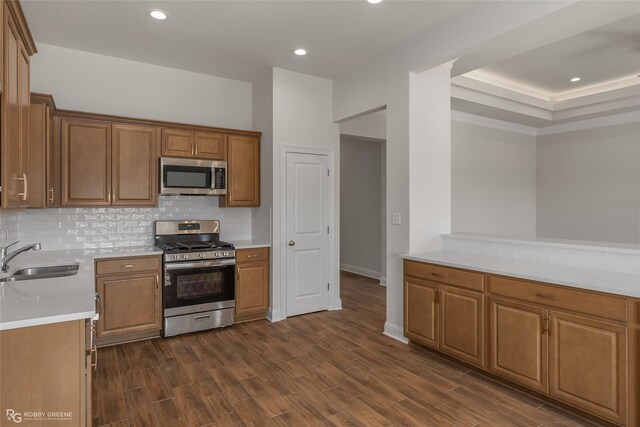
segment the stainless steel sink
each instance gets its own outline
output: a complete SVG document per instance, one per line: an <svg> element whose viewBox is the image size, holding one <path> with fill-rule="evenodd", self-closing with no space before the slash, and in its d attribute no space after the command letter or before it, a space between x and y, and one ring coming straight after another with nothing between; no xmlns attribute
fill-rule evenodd
<svg viewBox="0 0 640 427"><path fill-rule="evenodd" d="M62 277L74 275L78 273L79 263L74 264L64 265L25 268L15 271L11 276L0 278L0 282L27 280Z"/></svg>

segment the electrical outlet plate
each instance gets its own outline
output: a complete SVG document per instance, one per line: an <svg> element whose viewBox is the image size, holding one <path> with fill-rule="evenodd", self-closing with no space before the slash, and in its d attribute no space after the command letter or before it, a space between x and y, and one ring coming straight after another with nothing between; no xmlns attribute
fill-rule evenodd
<svg viewBox="0 0 640 427"><path fill-rule="evenodd" d="M391 221L392 225L401 225L401 214L399 213L392 213L391 216Z"/></svg>

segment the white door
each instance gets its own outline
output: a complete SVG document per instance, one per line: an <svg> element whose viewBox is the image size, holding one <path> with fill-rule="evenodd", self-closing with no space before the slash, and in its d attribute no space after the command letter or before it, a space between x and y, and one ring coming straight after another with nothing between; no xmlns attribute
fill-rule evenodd
<svg viewBox="0 0 640 427"><path fill-rule="evenodd" d="M329 214L329 190L328 159L327 155L286 153L286 230L287 234L286 245L286 282L287 298L286 315L291 316L328 309L329 262L328 258Z"/></svg>

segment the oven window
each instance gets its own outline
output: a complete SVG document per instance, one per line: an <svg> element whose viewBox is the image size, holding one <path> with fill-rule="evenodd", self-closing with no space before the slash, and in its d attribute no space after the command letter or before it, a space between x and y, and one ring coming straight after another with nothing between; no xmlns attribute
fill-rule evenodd
<svg viewBox="0 0 640 427"><path fill-rule="evenodd" d="M193 274L177 277L177 300L186 300L199 299L205 297L214 297L224 294L224 275L220 272L209 272L211 273Z"/></svg>
<svg viewBox="0 0 640 427"><path fill-rule="evenodd" d="M164 166L164 186L168 188L211 188L211 169L202 167L174 166Z"/></svg>

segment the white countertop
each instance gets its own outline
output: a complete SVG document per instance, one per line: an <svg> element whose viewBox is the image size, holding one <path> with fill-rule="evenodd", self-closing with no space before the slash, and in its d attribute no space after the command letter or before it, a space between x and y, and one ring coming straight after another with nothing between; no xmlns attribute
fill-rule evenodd
<svg viewBox="0 0 640 427"><path fill-rule="evenodd" d="M496 274L567 286L584 289L640 298L640 275L596 270L526 261L522 261L503 258L443 251L412 254L402 254L401 258L415 261L426 262Z"/></svg>
<svg viewBox="0 0 640 427"><path fill-rule="evenodd" d="M0 330L5 330L68 321L91 318L95 315L94 259L127 256L137 256L163 254L161 250L154 246L85 250L29 251L19 255L9 262L10 272L0 274L0 277L11 275L13 271L27 267L31 267L80 263L77 275L55 278L41 279L6 282L0 282Z"/></svg>
<svg viewBox="0 0 640 427"><path fill-rule="evenodd" d="M228 240L228 242L233 244L236 249L245 249L260 248L271 247L271 244L257 239L249 239L245 240Z"/></svg>

